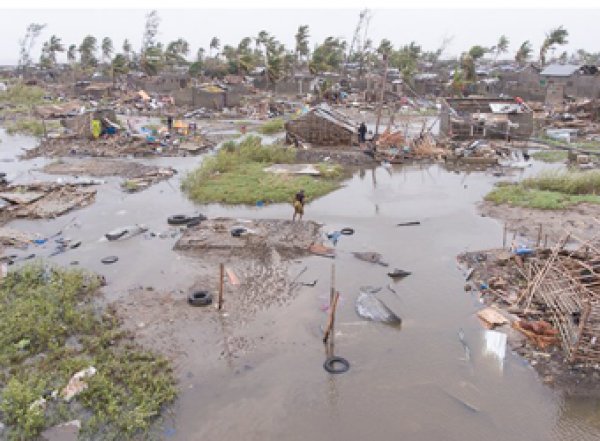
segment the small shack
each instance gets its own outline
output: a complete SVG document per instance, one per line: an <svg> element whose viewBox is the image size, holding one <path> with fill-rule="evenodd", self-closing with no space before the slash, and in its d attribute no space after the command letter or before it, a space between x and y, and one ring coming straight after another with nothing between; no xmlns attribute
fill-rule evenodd
<svg viewBox="0 0 600 441"><path fill-rule="evenodd" d="M120 128L116 114L113 109L98 109L93 111L88 112L69 118L61 120L61 124L79 138L84 138L93 139L103 134L115 134Z"/></svg>
<svg viewBox="0 0 600 441"><path fill-rule="evenodd" d="M286 134L286 139L290 142L300 141L310 143L321 146L347 146L358 145L358 137L357 132L358 124L352 120L346 115L336 110L325 104L321 104L314 107L305 114L295 119L289 121L285 124Z"/></svg>
<svg viewBox="0 0 600 441"><path fill-rule="evenodd" d="M533 113L530 107L520 99L486 98L472 97L470 98L447 98L443 100L440 118L440 133L455 139L479 139L483 138L510 139L514 138L518 139L529 138L533 131Z"/></svg>

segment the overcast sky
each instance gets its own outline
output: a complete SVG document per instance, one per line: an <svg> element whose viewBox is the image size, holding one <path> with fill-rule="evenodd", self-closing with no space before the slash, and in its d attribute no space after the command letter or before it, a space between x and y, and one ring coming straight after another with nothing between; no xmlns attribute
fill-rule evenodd
<svg viewBox="0 0 600 441"><path fill-rule="evenodd" d="M494 45L501 34L507 35L510 41L509 54L510 58L524 40L531 40L536 54L547 30L563 25L569 31L568 44L564 49L570 52L582 48L592 52L600 52L600 10L522 10L489 10L453 10L431 9L424 10L373 9L368 35L376 44L383 38L388 38L396 46L415 41L426 50L436 50L445 36L454 37L445 54L455 56L475 44L486 46ZM315 10L304 9L296 10L209 10L193 9L189 10L158 10L161 19L159 39L165 43L182 37L190 43L192 55L200 46L208 50L210 38L217 36L222 44L237 44L244 36L256 36L263 28L287 45L292 46L298 25L308 24L310 28L310 47L330 35L351 39L359 17L359 9ZM29 10L0 10L0 64L12 64L18 60L18 40L24 35L27 25L33 22L47 24L36 46L33 58L37 60L41 43L54 33L66 44L79 44L85 35L91 34L99 39L110 36L119 50L125 38L129 39L137 51L140 47L147 10Z"/></svg>

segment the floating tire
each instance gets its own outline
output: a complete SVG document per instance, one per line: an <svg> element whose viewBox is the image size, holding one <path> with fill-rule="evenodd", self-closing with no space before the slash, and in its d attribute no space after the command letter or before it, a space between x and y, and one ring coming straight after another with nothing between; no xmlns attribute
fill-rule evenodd
<svg viewBox="0 0 600 441"><path fill-rule="evenodd" d="M353 230L355 229L350 228L346 227L348 228L342 228L340 231L341 234L346 235L353 235L355 231Z"/></svg>
<svg viewBox="0 0 600 441"><path fill-rule="evenodd" d="M188 296L188 303L192 306L207 306L212 304L212 295L206 291L196 291Z"/></svg>
<svg viewBox="0 0 600 441"><path fill-rule="evenodd" d="M169 217L168 216L167 223L170 225L184 225L191 221L190 216L178 214L177 215L173 215Z"/></svg>
<svg viewBox="0 0 600 441"><path fill-rule="evenodd" d="M111 264L116 262L119 260L117 256L107 256L109 257L102 258L101 261L104 264Z"/></svg>
<svg viewBox="0 0 600 441"><path fill-rule="evenodd" d="M333 356L326 359L323 365L324 369L329 373L334 374L339 374L344 373L348 371L350 367L350 363L345 359L337 356Z"/></svg>

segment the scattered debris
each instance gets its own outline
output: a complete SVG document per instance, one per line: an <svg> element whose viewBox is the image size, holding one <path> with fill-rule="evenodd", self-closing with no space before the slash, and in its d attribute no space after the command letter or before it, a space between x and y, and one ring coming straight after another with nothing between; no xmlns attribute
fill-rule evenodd
<svg viewBox="0 0 600 441"><path fill-rule="evenodd" d="M419 221L412 221L408 222L398 223L397 226L416 226L421 224L421 222Z"/></svg>
<svg viewBox="0 0 600 441"><path fill-rule="evenodd" d="M407 277L413 273L407 271L396 268L392 271L387 273L388 276L395 279Z"/></svg>
<svg viewBox="0 0 600 441"><path fill-rule="evenodd" d="M102 258L101 261L104 264L111 264L116 262L119 260L117 256L107 256L109 257Z"/></svg>
<svg viewBox="0 0 600 441"><path fill-rule="evenodd" d="M357 258L371 263L375 263L386 267L390 265L382 260L382 255L376 252L353 252L352 254Z"/></svg>
<svg viewBox="0 0 600 441"><path fill-rule="evenodd" d="M506 318L495 309L490 307L488 307L478 312L477 315L484 323L488 329L493 329L498 326L501 326L510 322Z"/></svg>
<svg viewBox="0 0 600 441"><path fill-rule="evenodd" d="M499 363L500 368L502 371L503 363L505 358L507 341L507 335L504 333L492 330L486 330L484 335L486 344L485 351L486 354L491 354L496 357Z"/></svg>
<svg viewBox="0 0 600 441"><path fill-rule="evenodd" d="M0 198L12 202L0 210L0 219L6 221L16 217L39 218L53 218L62 215L75 208L88 205L95 199L96 189L91 188L87 185L48 183L31 183L33 184L13 185L0 187Z"/></svg>
<svg viewBox="0 0 600 441"><path fill-rule="evenodd" d="M110 241L114 241L127 239L143 233L149 230L145 225L141 224L130 226L120 227L109 232L105 234L106 239Z"/></svg>
<svg viewBox="0 0 600 441"><path fill-rule="evenodd" d="M96 369L92 366L89 367L74 374L67 384L62 390L60 394L63 399L68 402L84 390L87 389L88 385L83 379L90 377L96 374Z"/></svg>
<svg viewBox="0 0 600 441"><path fill-rule="evenodd" d="M401 325L402 320L388 307L371 292L368 292L362 289L356 301L356 313L362 318L369 320L377 321L396 326Z"/></svg>
<svg viewBox="0 0 600 441"><path fill-rule="evenodd" d="M239 255L246 254L258 253L262 250L275 249L284 256L299 256L306 255L310 252L309 248L320 237L320 225L311 221L294 222L285 220L271 220L267 219L253 220L245 220L226 218L217 218L205 221L192 229L186 229L175 245L175 250L206 252L207 250L228 252ZM232 236L231 231L235 228L243 228L253 234L246 234L239 237Z"/></svg>

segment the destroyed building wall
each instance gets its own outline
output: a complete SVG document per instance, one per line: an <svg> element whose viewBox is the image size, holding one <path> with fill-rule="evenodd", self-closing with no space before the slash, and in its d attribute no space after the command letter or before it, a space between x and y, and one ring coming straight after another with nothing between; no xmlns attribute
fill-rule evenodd
<svg viewBox="0 0 600 441"><path fill-rule="evenodd" d="M205 91L195 87L193 88L187 88L174 91L172 94L176 106L185 106L198 108L203 107L213 110L222 110L226 105L225 91L219 92L218 93Z"/></svg>
<svg viewBox="0 0 600 441"><path fill-rule="evenodd" d="M132 80L135 88L143 90L150 93L170 94L175 91L187 88L190 84L190 79L185 76L179 75L160 75L162 76L154 77L136 78Z"/></svg>
<svg viewBox="0 0 600 441"><path fill-rule="evenodd" d="M351 124L345 124L330 117L320 114L318 109L312 111L296 119L288 121L285 125L288 137L296 138L302 141L321 146L345 146L358 145L358 138L355 130Z"/></svg>
<svg viewBox="0 0 600 441"><path fill-rule="evenodd" d="M533 112L529 111L513 112L493 112L491 105L503 105L515 106L515 101L511 99L485 98L447 98L442 101L440 116L440 133L457 139L469 139L492 138L504 139L509 137L520 138L528 138L533 134L534 125Z"/></svg>

